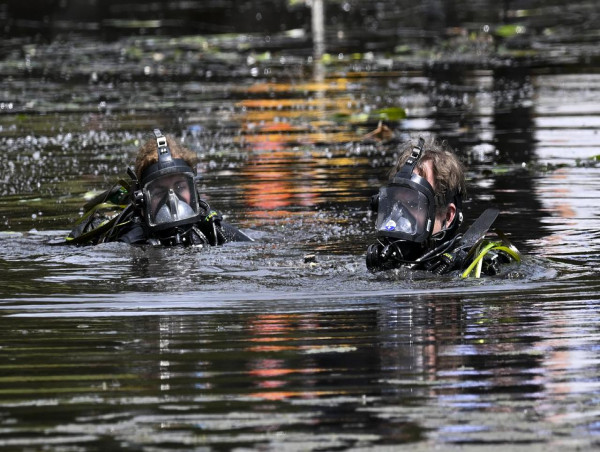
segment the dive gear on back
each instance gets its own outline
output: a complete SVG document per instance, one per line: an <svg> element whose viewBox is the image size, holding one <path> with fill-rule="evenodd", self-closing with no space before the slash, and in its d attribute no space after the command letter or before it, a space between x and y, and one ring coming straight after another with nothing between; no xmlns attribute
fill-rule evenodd
<svg viewBox="0 0 600 452"><path fill-rule="evenodd" d="M489 236L488 233L499 213L497 208L489 208L477 219L463 235L457 235L452 239L442 243L428 252L413 260L402 259L401 254L396 250L394 241L385 245L380 242L369 246L367 253L367 267L372 272L387 270L403 266L412 269L426 270L440 275L459 270L463 279L472 276L479 278L481 274L492 275L499 273L501 264L512 262L521 262L520 254L503 233L494 229L495 237Z"/></svg>
<svg viewBox="0 0 600 452"><path fill-rule="evenodd" d="M475 247L484 237L495 221L499 213L498 208L487 208L480 216L469 228L460 239L458 246L452 250L441 253L439 258L434 265L429 266L428 270L440 274L449 272L457 268L461 268L469 255L474 251Z"/></svg>

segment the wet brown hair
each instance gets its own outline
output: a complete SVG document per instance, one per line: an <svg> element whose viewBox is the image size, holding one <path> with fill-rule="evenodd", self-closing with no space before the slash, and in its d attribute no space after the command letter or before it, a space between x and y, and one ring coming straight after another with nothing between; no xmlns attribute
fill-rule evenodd
<svg viewBox="0 0 600 452"><path fill-rule="evenodd" d="M449 145L444 141L440 142L431 136L425 139L422 156L419 160L416 167L421 175L426 175L425 164L429 159L432 163L436 204L438 210L446 207L446 197L448 193L455 193L460 194L463 199L466 195L465 169L462 163ZM409 141L401 147L400 155L394 167L390 171L389 176L390 181L404 165L417 143L417 142Z"/></svg>
<svg viewBox="0 0 600 452"><path fill-rule="evenodd" d="M135 168L136 177L141 181L143 171L151 165L158 161L158 150L156 138L153 137L144 143L139 149L136 157ZM167 144L170 149L172 157L182 159L195 171L196 164L198 163L198 158L195 153L182 145L171 135L166 135Z"/></svg>

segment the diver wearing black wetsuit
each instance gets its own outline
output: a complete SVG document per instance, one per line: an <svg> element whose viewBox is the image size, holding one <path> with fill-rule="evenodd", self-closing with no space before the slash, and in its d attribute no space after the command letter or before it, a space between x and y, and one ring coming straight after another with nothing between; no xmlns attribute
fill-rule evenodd
<svg viewBox="0 0 600 452"><path fill-rule="evenodd" d="M498 214L497 209L487 209L463 236L457 233L463 219L462 210L462 198L465 192L464 168L452 151L432 140L425 148L425 142L421 137L417 146L410 144L403 150L388 185L381 188L372 199L371 210L377 212L376 223L377 242L368 246L366 258L367 268L372 272L402 267L426 270L442 275L460 269L463 277L498 274L500 265L512 261L520 261L519 253L499 231L493 239L486 235Z"/></svg>
<svg viewBox="0 0 600 452"><path fill-rule="evenodd" d="M131 183L123 182L97 197L85 206L85 212L67 238L67 243L76 244L93 244L116 241L133 244L172 245L220 245L229 241L251 241L251 238L227 222L204 201L200 199L195 182L195 173L186 159L173 155L167 139L159 130L155 128L154 133L155 138L140 150L142 158L144 149L150 157L145 159L151 163L139 169L140 179L130 168ZM176 155L190 152L183 148ZM172 146L177 144L172 141Z"/></svg>

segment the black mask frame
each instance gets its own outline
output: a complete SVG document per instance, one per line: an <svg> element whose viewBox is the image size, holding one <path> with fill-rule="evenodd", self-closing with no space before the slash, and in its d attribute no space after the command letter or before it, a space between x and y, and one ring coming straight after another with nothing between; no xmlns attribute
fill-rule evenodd
<svg viewBox="0 0 600 452"><path fill-rule="evenodd" d="M377 204L378 216L376 221L377 233L377 238L386 238L392 240L402 240L417 243L422 243L428 240L431 236L435 218L436 207L434 190L426 179L413 173L423 152L424 140L420 138L417 146L414 147L410 156L388 185L380 189ZM421 218L417 220L410 212L410 208L406 205L401 205L402 217L405 222L412 223L409 230L401 228L397 229L388 227L389 218L391 218L393 209L398 209L399 198L409 199L418 203L418 214ZM395 226L396 222L390 221Z"/></svg>
<svg viewBox="0 0 600 452"><path fill-rule="evenodd" d="M160 129L154 129L153 133L156 139L157 147L158 161L147 168L143 171L139 185L141 190L138 193L136 200L139 205L143 206L142 210L145 222L151 232L161 232L176 228L180 228L191 225L199 221L202 214L200 209L194 181L196 174L184 159L174 158L173 157L165 136L161 133ZM189 181L190 187L190 201L189 205L195 214L179 220L155 224L151 210L148 205L151 196L147 188L150 184L160 178L171 175L176 175L181 174Z"/></svg>

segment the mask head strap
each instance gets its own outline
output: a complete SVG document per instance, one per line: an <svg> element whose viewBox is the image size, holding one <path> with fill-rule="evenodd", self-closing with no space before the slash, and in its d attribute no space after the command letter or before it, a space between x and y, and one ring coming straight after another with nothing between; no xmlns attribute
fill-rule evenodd
<svg viewBox="0 0 600 452"><path fill-rule="evenodd" d="M420 136L417 146L413 147L411 155L408 158L404 165L395 177L402 177L410 179L417 164L422 154L425 143L424 139Z"/></svg>
<svg viewBox="0 0 600 452"><path fill-rule="evenodd" d="M170 149L168 146L166 138L158 128L153 130L157 142L158 156L158 162L163 163L172 162L172 157Z"/></svg>
<svg viewBox="0 0 600 452"><path fill-rule="evenodd" d="M186 172L195 173L194 171L183 158L174 158L168 145L166 138L159 129L154 129L153 133L156 140L158 161L152 164L143 170L139 183L142 185L146 184L150 178L155 178L167 173Z"/></svg>

